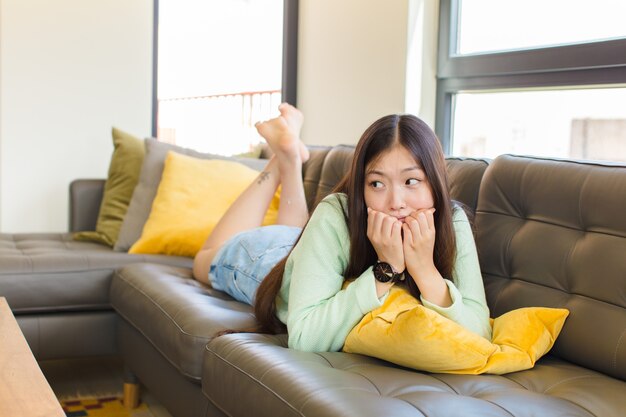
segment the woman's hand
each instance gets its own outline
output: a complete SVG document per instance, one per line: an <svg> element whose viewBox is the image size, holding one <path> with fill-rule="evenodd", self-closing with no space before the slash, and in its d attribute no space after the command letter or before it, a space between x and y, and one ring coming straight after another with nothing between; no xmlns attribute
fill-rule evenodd
<svg viewBox="0 0 626 417"><path fill-rule="evenodd" d="M396 272L403 272L405 269L405 259L403 251L402 228L402 223L394 217L372 209L368 207L368 215L367 236L372 244L377 254L379 260L390 264Z"/></svg>
<svg viewBox="0 0 626 417"><path fill-rule="evenodd" d="M434 248L436 233L434 222L434 208L415 211L407 216L403 225L403 246L406 266L409 273L418 287L423 298L442 307L448 307L453 303L446 283L434 264Z"/></svg>
<svg viewBox="0 0 626 417"><path fill-rule="evenodd" d="M433 269L436 270L433 257L436 232L434 222L434 208L415 211L405 218L405 222L402 226L403 234L403 248L405 261L408 272L415 280L419 286L419 279L427 276L432 275Z"/></svg>

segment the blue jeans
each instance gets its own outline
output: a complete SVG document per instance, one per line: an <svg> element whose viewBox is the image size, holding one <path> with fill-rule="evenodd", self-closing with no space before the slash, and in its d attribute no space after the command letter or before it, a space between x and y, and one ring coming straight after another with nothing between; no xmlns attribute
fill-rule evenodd
<svg viewBox="0 0 626 417"><path fill-rule="evenodd" d="M217 253L210 266L209 279L213 288L227 293L237 300L252 305L254 301L256 292L261 282L274 266L288 254L301 232L303 228L280 225L264 226L239 233L228 240Z"/></svg>

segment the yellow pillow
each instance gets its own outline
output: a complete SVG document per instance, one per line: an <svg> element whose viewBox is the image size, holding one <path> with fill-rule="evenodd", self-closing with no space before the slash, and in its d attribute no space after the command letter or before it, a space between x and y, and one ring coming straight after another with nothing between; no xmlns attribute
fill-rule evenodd
<svg viewBox="0 0 626 417"><path fill-rule="evenodd" d="M367 314L348 336L343 348L345 352L358 353L380 358L404 366L423 371L440 373L477 374L485 373L502 374L532 368L537 360L551 349L569 313L566 309L535 307L516 309L492 320L493 337L490 341L466 329L460 325L425 307L403 288L392 288L383 305Z"/></svg>
<svg viewBox="0 0 626 417"><path fill-rule="evenodd" d="M169 151L167 155L161 180L150 213L139 240L129 249L129 253L140 254L162 254L192 257L198 252L217 223L228 208L258 175L258 172L239 163L225 160L203 160ZM272 201L263 222L264 225L276 223L279 198L278 191Z"/></svg>

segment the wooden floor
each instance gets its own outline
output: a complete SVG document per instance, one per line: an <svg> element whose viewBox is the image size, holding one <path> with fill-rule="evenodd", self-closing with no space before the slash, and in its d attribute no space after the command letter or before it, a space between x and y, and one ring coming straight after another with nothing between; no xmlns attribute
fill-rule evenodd
<svg viewBox="0 0 626 417"><path fill-rule="evenodd" d="M123 364L120 358L114 357L98 357L67 360L58 360L40 361L39 364L45 376L57 397L62 400L91 397L121 396L123 389ZM150 411L154 417L172 417L163 406L161 406L142 386L141 391L141 398L148 406Z"/></svg>

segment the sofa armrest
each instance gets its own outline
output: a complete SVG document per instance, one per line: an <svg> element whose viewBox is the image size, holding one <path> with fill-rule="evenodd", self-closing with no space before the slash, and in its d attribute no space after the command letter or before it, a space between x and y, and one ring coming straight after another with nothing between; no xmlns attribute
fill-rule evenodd
<svg viewBox="0 0 626 417"><path fill-rule="evenodd" d="M105 179L79 179L74 181L70 184L69 225L69 232L88 231L94 231L95 229L104 190Z"/></svg>

